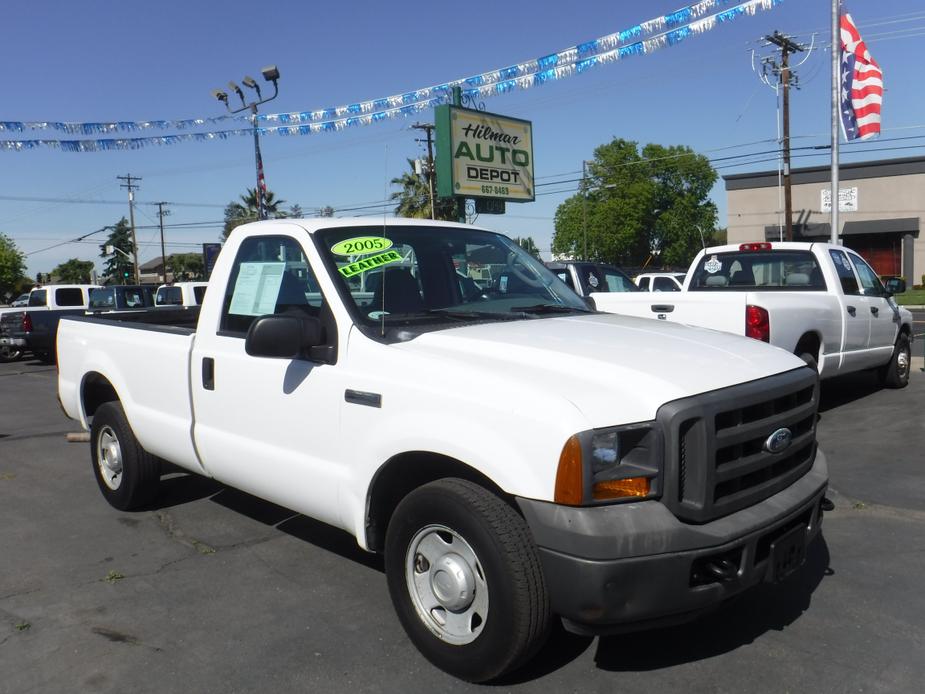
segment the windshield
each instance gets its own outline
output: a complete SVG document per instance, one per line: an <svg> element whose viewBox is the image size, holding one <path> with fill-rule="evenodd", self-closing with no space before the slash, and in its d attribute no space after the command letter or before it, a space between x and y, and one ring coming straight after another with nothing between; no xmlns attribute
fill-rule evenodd
<svg viewBox="0 0 925 694"><path fill-rule="evenodd" d="M377 329L381 334L393 327L456 324L475 321L512 320L589 311L584 301L520 246L501 234L457 227L390 227L338 228L321 231L315 234L319 250L340 285L340 292L359 326Z"/></svg>
<svg viewBox="0 0 925 694"><path fill-rule="evenodd" d="M813 254L808 251L772 250L768 251L734 251L723 253L711 253L703 256L698 263L691 280L688 291L825 291L826 287L822 272Z"/></svg>

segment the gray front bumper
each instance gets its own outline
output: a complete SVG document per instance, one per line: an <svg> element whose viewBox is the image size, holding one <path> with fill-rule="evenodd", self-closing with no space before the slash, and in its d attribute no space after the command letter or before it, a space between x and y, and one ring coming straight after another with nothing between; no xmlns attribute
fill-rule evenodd
<svg viewBox="0 0 925 694"><path fill-rule="evenodd" d="M670 622L702 611L770 577L769 543L796 527L805 527L804 542L807 546L820 530L822 517L820 505L827 487L827 465L823 453L818 450L811 470L786 489L754 505L711 522L698 525L681 522L658 501L580 508L518 498L518 503L537 544L553 611L562 617L568 629L582 633L608 633ZM734 561L738 570L726 579L703 582L697 567L714 558Z"/></svg>

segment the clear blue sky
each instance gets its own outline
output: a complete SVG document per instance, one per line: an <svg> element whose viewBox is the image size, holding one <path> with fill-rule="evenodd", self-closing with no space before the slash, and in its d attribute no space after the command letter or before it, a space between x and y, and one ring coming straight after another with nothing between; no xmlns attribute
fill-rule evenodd
<svg viewBox="0 0 925 694"><path fill-rule="evenodd" d="M281 69L280 96L264 112L305 111L400 93L532 59L628 27L684 6L679 0L639 2L397 2L333 3L175 2L141 3L89 0L79 3L16 3L5 7L0 59L6 66L0 120L87 121L174 119L222 115L223 108L209 92L273 62ZM595 147L615 137L666 144L685 144L714 158L770 149L774 144L711 150L776 138L775 96L751 71L751 51L760 37L777 29L809 44L811 32L818 30L817 45L829 43L829 0L787 0L775 9L744 18L650 55L631 58L538 88L486 100L486 109L533 121L536 173L540 183L576 177ZM142 262L160 255L153 201L173 201L168 224L214 222L213 226L167 229L168 252L194 250L194 244L219 240L223 206L254 184L253 146L248 137L122 152L68 153L51 150L0 153L0 231L11 236L27 256L29 273L44 272L73 256L100 262L98 240L30 253L115 222L128 211L117 175L141 176L137 222ZM410 117L335 133L261 139L268 185L278 196L309 211L329 204L336 209L382 202L393 190L387 182L407 169L406 159L423 153ZM921 78L925 17L921 0L856 0L848 5L885 74L884 139L915 136L919 138L852 148L842 161L925 154L925 104ZM828 53L817 49L799 71L804 88L792 97L792 132L795 146L827 143L829 83ZM543 250L549 250L555 207L574 191L575 184L544 186L534 204L509 204L507 216L481 216L477 223L517 236L532 236ZM751 163L748 158L720 174L776 168L775 162ZM71 137L48 133L0 133L0 139ZM712 192L725 225L725 195L721 181ZM826 164L828 154L794 159L794 166ZM91 203L23 202L20 197L65 198ZM862 149L908 147L867 153Z"/></svg>

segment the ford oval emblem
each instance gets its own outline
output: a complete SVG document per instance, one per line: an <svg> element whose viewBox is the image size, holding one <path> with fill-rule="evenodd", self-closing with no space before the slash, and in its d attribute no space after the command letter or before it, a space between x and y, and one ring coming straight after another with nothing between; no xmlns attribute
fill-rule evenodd
<svg viewBox="0 0 925 694"><path fill-rule="evenodd" d="M767 451L773 454L781 453L789 447L792 441L792 432L787 428L781 428L772 433L766 440L763 447Z"/></svg>

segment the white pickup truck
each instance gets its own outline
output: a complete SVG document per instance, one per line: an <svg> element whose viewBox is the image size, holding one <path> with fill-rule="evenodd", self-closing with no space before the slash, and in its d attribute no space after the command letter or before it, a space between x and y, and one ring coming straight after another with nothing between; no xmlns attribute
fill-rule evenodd
<svg viewBox="0 0 925 694"><path fill-rule="evenodd" d="M68 313L79 313L87 309L90 292L98 287L97 285L65 284L36 287L31 290L25 307L0 309L0 363L15 361L21 358L26 349L31 349L35 356L43 360L53 360L54 336L59 317Z"/></svg>
<svg viewBox="0 0 925 694"><path fill-rule="evenodd" d="M598 310L716 329L758 339L792 352L818 368L821 379L865 369L877 369L884 384L890 387L907 386L911 367L912 313L896 304L891 295L905 291L905 281L892 278L885 287L873 270L859 254L837 244L792 242L770 243L762 242L711 247L700 252L692 263L681 292L660 295L592 293Z"/></svg>
<svg viewBox="0 0 925 694"><path fill-rule="evenodd" d="M506 236L463 225L416 220L294 219L245 224L232 233L217 262L196 325L158 325L159 311L111 318L66 318L58 332L59 398L66 413L91 431L91 465L104 498L117 509L137 509L156 501L162 459L343 529L365 550L384 553L388 586L398 616L413 643L437 666L468 681L487 681L524 663L542 642L553 614L578 633L599 633L683 621L765 580L780 580L800 567L826 508L827 464L815 441L819 376L793 355L752 340L717 332L593 312L563 282ZM507 279L502 290L479 287L469 274L490 262Z"/></svg>

